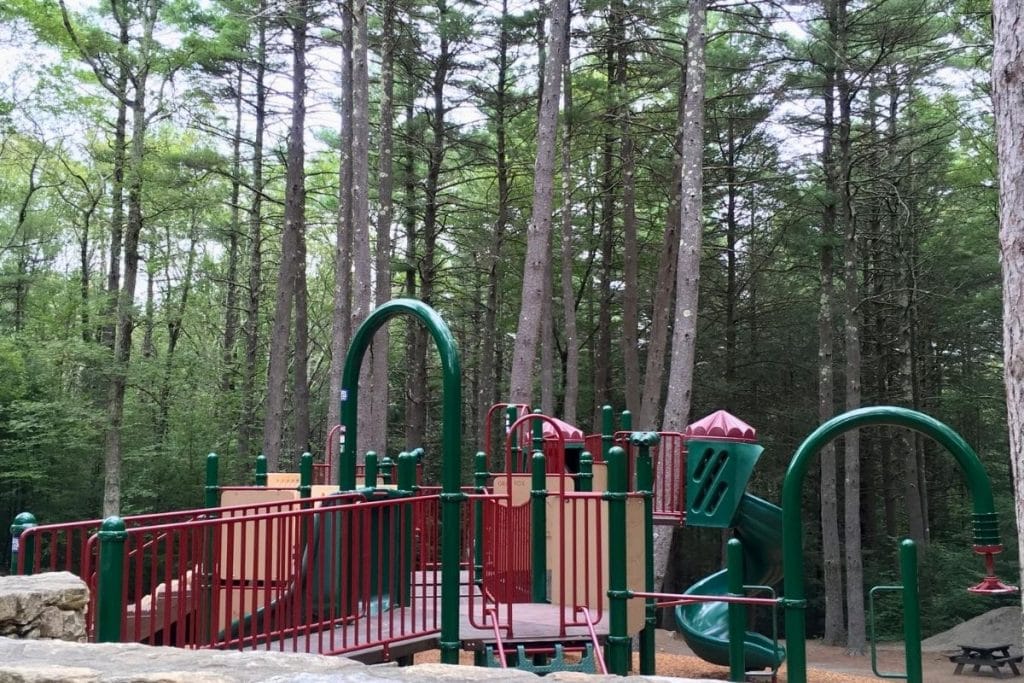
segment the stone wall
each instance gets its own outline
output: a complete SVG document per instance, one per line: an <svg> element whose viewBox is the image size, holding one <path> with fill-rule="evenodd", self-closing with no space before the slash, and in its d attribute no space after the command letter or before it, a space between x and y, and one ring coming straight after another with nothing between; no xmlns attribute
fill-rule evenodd
<svg viewBox="0 0 1024 683"><path fill-rule="evenodd" d="M86 584L78 577L68 572L55 572L28 576L12 576L0 577L0 635L14 638L53 639L81 642L86 640L85 623L85 612L89 599Z"/></svg>
<svg viewBox="0 0 1024 683"><path fill-rule="evenodd" d="M73 683L279 683L298 681L305 683L372 683L385 680L396 683L435 682L440 683L541 682L532 672L432 664L399 667L392 665L366 665L344 658L302 654L259 652L192 651L135 644L78 644L59 641L17 640L0 637L0 683L47 683L59 681ZM547 682L606 683L623 680L612 676L597 676L578 673L557 673L544 677ZM703 683L692 679L634 676L629 683Z"/></svg>

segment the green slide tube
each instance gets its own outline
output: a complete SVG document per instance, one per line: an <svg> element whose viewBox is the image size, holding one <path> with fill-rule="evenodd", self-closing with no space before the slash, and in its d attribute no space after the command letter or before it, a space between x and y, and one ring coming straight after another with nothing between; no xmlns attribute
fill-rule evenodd
<svg viewBox="0 0 1024 683"><path fill-rule="evenodd" d="M778 583L782 577L781 566L782 508L749 494L744 494L735 519L735 534L742 542L745 581L749 584L770 585ZM677 624L685 641L698 657L712 663L724 666L729 666L729 607L727 603L705 602L676 606L675 613ZM775 669L785 660L785 650L775 644L771 638L759 633L747 631L744 637L745 670ZM729 595L727 571L723 569L693 584L683 593L695 595Z"/></svg>

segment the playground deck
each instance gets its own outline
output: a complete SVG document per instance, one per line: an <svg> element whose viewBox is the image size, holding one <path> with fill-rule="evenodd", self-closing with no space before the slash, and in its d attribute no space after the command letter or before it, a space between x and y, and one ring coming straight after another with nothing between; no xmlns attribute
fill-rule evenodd
<svg viewBox="0 0 1024 683"><path fill-rule="evenodd" d="M395 607L385 610L381 619L340 625L333 628L298 632L274 641L254 645L242 649L328 654L344 651L344 656L366 663L378 663L437 648L439 631L425 632L427 625L440 623L440 585L432 579L438 575L432 572L415 572L410 606ZM512 606L511 636L504 621L507 605L499 606L503 645L527 644L538 645L591 640L587 626L567 626L565 636L558 633L560 606L546 603L517 603ZM460 575L460 637L462 649L478 652L497 642L494 629L481 615L483 596L478 587L469 582L468 572L462 571ZM594 633L602 643L608 634L608 619L603 615L594 625ZM471 608L477 612L476 619L470 617Z"/></svg>

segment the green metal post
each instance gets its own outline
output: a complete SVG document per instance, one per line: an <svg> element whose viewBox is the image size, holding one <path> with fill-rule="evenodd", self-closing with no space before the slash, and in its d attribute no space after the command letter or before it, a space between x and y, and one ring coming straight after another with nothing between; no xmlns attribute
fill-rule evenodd
<svg viewBox="0 0 1024 683"><path fill-rule="evenodd" d="M745 679L745 655L744 650L747 615L746 606L738 603L729 603L728 608L729 659L730 676L728 680L742 683ZM742 544L738 539L734 538L728 541L727 548L727 578L729 597L743 597L744 593L743 557Z"/></svg>
<svg viewBox="0 0 1024 683"><path fill-rule="evenodd" d="M532 504L531 517L531 593L533 602L540 603L547 602L547 572L546 539L547 530L546 519L546 498L548 494L546 487L546 464L544 454L538 451L533 454L531 465L531 500Z"/></svg>
<svg viewBox="0 0 1024 683"><path fill-rule="evenodd" d="M255 474L255 486L267 486L268 461L265 455L261 454L256 457Z"/></svg>
<svg viewBox="0 0 1024 683"><path fill-rule="evenodd" d="M394 461L386 455L379 459L379 468L381 480L384 485L390 485L396 482L393 481Z"/></svg>
<svg viewBox="0 0 1024 683"><path fill-rule="evenodd" d="M18 564L19 554L24 556L24 562L23 573L28 576L34 572L34 539L30 537L26 539L24 546L21 546L20 536L26 529L37 526L37 519L30 512L22 512L15 517L10 528L11 538L11 561L10 570L12 575L16 575L18 571Z"/></svg>
<svg viewBox="0 0 1024 683"><path fill-rule="evenodd" d="M307 452L301 455L299 473L300 473L299 490L300 498L310 498L312 494L313 468L313 457L311 453Z"/></svg>
<svg viewBox="0 0 1024 683"><path fill-rule="evenodd" d="M911 539L901 541L900 552L901 575L903 586L904 636L906 672L908 683L922 683L923 677L921 646L921 634L920 607L918 587L918 565L916 543Z"/></svg>
<svg viewBox="0 0 1024 683"><path fill-rule="evenodd" d="M581 454L580 459L580 470L578 476L578 485L581 492L593 492L593 457L589 451L584 450Z"/></svg>
<svg viewBox="0 0 1024 683"><path fill-rule="evenodd" d="M621 431L630 432L632 431L632 413L628 410L623 410L620 414L620 427Z"/></svg>
<svg viewBox="0 0 1024 683"><path fill-rule="evenodd" d="M602 460L607 463L610 450L614 444L614 420L613 409L609 404L602 407Z"/></svg>
<svg viewBox="0 0 1024 683"><path fill-rule="evenodd" d="M99 565L97 594L96 641L102 643L120 642L121 637L121 624L123 608L123 579L125 543L127 536L125 523L120 517L112 516L104 520L98 533L99 545Z"/></svg>
<svg viewBox="0 0 1024 683"><path fill-rule="evenodd" d="M628 633L627 612L629 593L627 589L626 499L627 493L626 454L622 447L611 447L607 455L608 471L608 490L603 496L608 502L609 537L608 542L609 568L608 586L609 606L609 633L607 641L607 665L610 673L623 676L627 674L630 663L631 638Z"/></svg>
<svg viewBox="0 0 1024 683"><path fill-rule="evenodd" d="M207 643L212 630L214 567L214 530L212 526L207 528L205 535L204 570L202 574L202 587L203 595L202 602L201 637ZM219 506L219 474L218 470L219 462L217 454L210 452L207 457L206 461L204 495L204 505L208 510Z"/></svg>
<svg viewBox="0 0 1024 683"><path fill-rule="evenodd" d="M216 453L209 453L206 460L204 495L204 506L207 508L213 508L218 507L219 500L218 465L218 457Z"/></svg>
<svg viewBox="0 0 1024 683"><path fill-rule="evenodd" d="M532 451L535 453L539 451L543 452L543 421L540 419L534 419L532 422ZM533 413L540 414L540 410L535 410Z"/></svg>
<svg viewBox="0 0 1024 683"><path fill-rule="evenodd" d="M400 569L402 580L401 604L406 606L411 603L411 590L410 592L413 549L413 510L411 505L402 507L405 511L402 529L402 561ZM414 495L416 484L417 456L403 452L398 455L397 478L397 486L399 491L410 496Z"/></svg>
<svg viewBox="0 0 1024 683"><path fill-rule="evenodd" d="M375 451L368 451L365 457L364 464L365 486L371 488L376 488L378 481L378 457Z"/></svg>
<svg viewBox="0 0 1024 683"><path fill-rule="evenodd" d="M811 461L824 446L843 433L863 426L880 425L893 425L915 430L933 439L951 453L964 473L972 496L975 546L1001 547L990 482L983 465L977 455L962 437L946 425L922 413L901 407L877 406L850 411L827 421L806 438L793 456L784 479L782 495L783 527L784 606L788 654L788 680L792 683L806 683L806 599L803 533L802 489Z"/></svg>
<svg viewBox="0 0 1024 683"><path fill-rule="evenodd" d="M483 522L483 500L477 500L474 504L474 581L478 583L482 581L483 567L483 540L484 535ZM483 451L478 451L475 456L475 470L474 475L475 493L482 494L486 492L486 486L490 475L487 469L487 457Z"/></svg>
<svg viewBox="0 0 1024 683"><path fill-rule="evenodd" d="M461 641L459 637L459 576L461 512L460 504L466 499L461 490L462 403L460 362L455 338L440 316L424 302L411 299L396 299L380 306L368 316L355 333L347 354L341 384L341 419L345 440L340 456L339 487L343 490L351 490L355 483L359 376L363 358L377 330L391 318L401 315L409 315L419 320L431 334L441 359L443 396L442 400L441 525L441 618L439 644L441 664L458 664Z"/></svg>
<svg viewBox="0 0 1024 683"><path fill-rule="evenodd" d="M638 450L636 461L636 490L642 494L644 503L644 538L645 592L654 592L653 530L653 466L650 449L659 442L660 438L656 432L631 433L630 441ZM657 615L656 600L648 597L645 601L645 625L640 634L639 642L640 656L640 674L645 675L654 675L656 667L655 640ZM623 413L623 422L626 423L628 411Z"/></svg>

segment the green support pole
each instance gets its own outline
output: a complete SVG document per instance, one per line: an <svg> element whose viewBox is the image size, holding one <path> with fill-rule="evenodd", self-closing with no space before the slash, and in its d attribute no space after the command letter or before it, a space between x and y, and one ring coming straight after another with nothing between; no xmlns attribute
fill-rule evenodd
<svg viewBox="0 0 1024 683"><path fill-rule="evenodd" d="M405 511L402 529L402 555L403 559L400 569L402 580L402 593L400 603L404 606L411 604L411 590L413 546L413 505L403 506ZM413 496L416 488L416 477L417 459L415 455L403 452L399 454L397 468L397 487L404 495Z"/></svg>
<svg viewBox="0 0 1024 683"><path fill-rule="evenodd" d="M975 546L984 547L1001 547L990 482L978 456L962 437L946 425L922 413L901 407L877 406L850 411L827 421L806 438L793 456L784 479L782 495L783 527L784 606L788 654L788 680L792 683L806 683L806 597L803 534L802 488L812 460L824 446L843 433L863 426L892 425L913 429L933 439L951 453L964 473L972 496Z"/></svg>
<svg viewBox="0 0 1024 683"><path fill-rule="evenodd" d="M729 660L730 675L728 680L742 683L745 679L745 656L744 649L747 618L745 605L731 602L728 606ZM744 597L744 581L742 543L734 537L727 542L727 578L729 597Z"/></svg>
<svg viewBox="0 0 1024 683"><path fill-rule="evenodd" d="M112 516L104 520L98 533L99 545L99 565L97 595L96 642L103 643L119 642L121 638L124 557L127 534L125 523L120 517Z"/></svg>
<svg viewBox="0 0 1024 683"><path fill-rule="evenodd" d="M311 453L307 452L301 455L299 473L300 473L299 490L300 498L310 498L312 494L313 468L313 457Z"/></svg>
<svg viewBox="0 0 1024 683"><path fill-rule="evenodd" d="M622 447L611 447L607 455L608 471L608 490L603 496L608 502L609 537L608 542L609 568L608 586L609 606L609 634L607 640L606 658L609 673L624 676L629 672L631 640L628 632L627 613L629 594L627 587L626 501L627 495L626 454Z"/></svg>
<svg viewBox="0 0 1024 683"><path fill-rule="evenodd" d="M477 500L474 504L474 581L478 583L482 581L483 567L483 542L484 538L483 519L483 500ZM487 469L487 458L484 452L478 451L475 456L475 470L474 475L475 493L482 494L486 492L486 486L490 475Z"/></svg>
<svg viewBox="0 0 1024 683"><path fill-rule="evenodd" d="M638 450L636 461L636 490L642 494L644 503L644 540L645 592L654 592L653 530L653 466L650 449L659 442L660 438L656 432L631 433L630 441ZM654 675L656 667L656 655L655 642L657 615L656 600L648 597L645 601L645 624L639 638L640 660L640 674L645 675ZM623 413L623 421L625 424L628 411Z"/></svg>
<svg viewBox="0 0 1024 683"><path fill-rule="evenodd" d="M459 635L459 596L461 504L466 498L461 491L462 404L460 362L455 338L440 316L424 302L411 299L397 299L382 305L372 312L355 332L346 357L341 386L341 419L345 440L340 456L339 487L343 490L351 490L355 483L359 376L363 358L377 330L392 318L401 315L409 315L419 320L431 334L441 359L443 396L442 400L441 525L441 618L439 644L441 664L458 664L461 641Z"/></svg>
<svg viewBox="0 0 1024 683"><path fill-rule="evenodd" d="M375 451L367 451L364 462L364 475L365 486L371 488L376 488L378 483L378 457Z"/></svg>
<svg viewBox="0 0 1024 683"><path fill-rule="evenodd" d="M381 480L384 485L390 485L394 483L393 479L394 461L386 455L379 459L379 468Z"/></svg>
<svg viewBox="0 0 1024 683"><path fill-rule="evenodd" d="M539 419L534 419L532 422L532 450L534 453L543 451L543 421ZM533 413L540 414L540 410L535 410Z"/></svg>
<svg viewBox="0 0 1024 683"><path fill-rule="evenodd" d="M623 410L620 415L620 427L621 431L628 432L632 432L632 413L628 410Z"/></svg>
<svg viewBox="0 0 1024 683"><path fill-rule="evenodd" d="M531 595L532 602L541 603L547 602L547 572L546 539L547 530L546 519L546 498L548 494L546 487L546 462L543 453L538 451L533 454L531 465L531 482L532 486L531 497Z"/></svg>
<svg viewBox="0 0 1024 683"><path fill-rule="evenodd" d="M12 575L18 574L18 566L19 554L24 556L23 574L30 575L34 572L34 540L31 536L25 540L24 546L21 545L20 536L26 529L37 526L37 519L30 512L22 512L15 517L10 528L11 538L11 558L10 571Z"/></svg>
<svg viewBox="0 0 1024 683"><path fill-rule="evenodd" d="M589 451L584 450L581 454L580 459L580 470L578 476L578 485L581 492L593 492L593 457Z"/></svg>
<svg viewBox="0 0 1024 683"><path fill-rule="evenodd" d="M204 507L209 508L213 508L218 507L219 489L218 457L216 453L208 453L206 461L204 493Z"/></svg>
<svg viewBox="0 0 1024 683"><path fill-rule="evenodd" d="M602 461L608 462L609 453L614 443L614 416L612 407L609 405L602 406Z"/></svg>
<svg viewBox="0 0 1024 683"><path fill-rule="evenodd" d="M207 528L205 535L205 547L204 558L205 568L202 574L202 589L203 593L202 604L203 615L201 624L202 640L207 643L212 632L214 567L214 530L212 526ZM210 452L207 457L206 461L204 495L204 505L208 510L219 506L219 460L217 454Z"/></svg>
<svg viewBox="0 0 1024 683"><path fill-rule="evenodd" d="M904 617L904 636L906 675L908 683L922 683L923 677L921 646L921 634L920 607L918 585L918 561L916 543L910 539L904 539L900 546L900 559L903 588L902 594Z"/></svg>
<svg viewBox="0 0 1024 683"><path fill-rule="evenodd" d="M255 485L264 487L267 486L268 461L265 455L261 454L256 457L255 474Z"/></svg>

